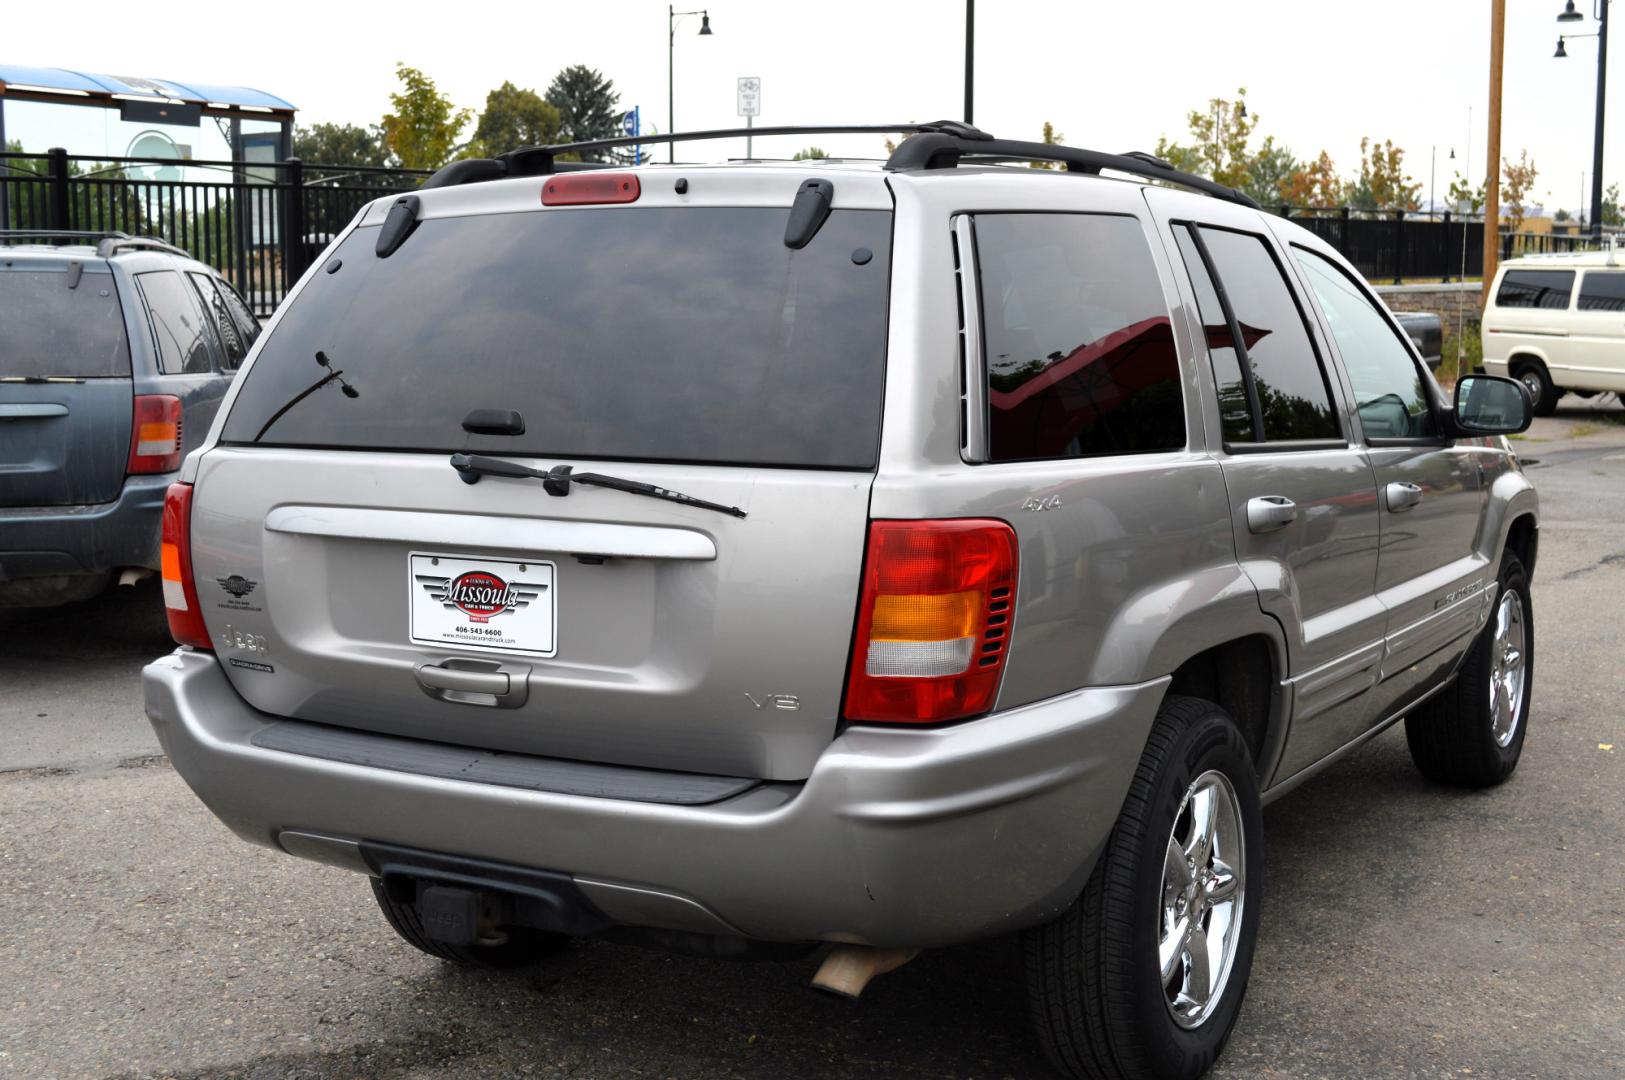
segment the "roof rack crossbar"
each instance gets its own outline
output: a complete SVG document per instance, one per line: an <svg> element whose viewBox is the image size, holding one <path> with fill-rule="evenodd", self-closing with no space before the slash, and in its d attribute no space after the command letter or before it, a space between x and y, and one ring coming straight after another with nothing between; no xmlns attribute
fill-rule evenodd
<svg viewBox="0 0 1625 1080"><path fill-rule="evenodd" d="M646 145L777 135L950 133L956 138L969 142L991 140L991 136L970 125L957 121L881 125L835 125L738 128L633 136L519 148L488 159L472 159L446 165L421 185L425 189L517 176L549 175L556 172L618 167L612 163L560 161L562 155L588 153Z"/></svg>
<svg viewBox="0 0 1625 1080"><path fill-rule="evenodd" d="M118 231L108 231L38 228L30 229L0 229L0 238L7 239L26 237L45 237L101 240L109 238L124 238L129 235Z"/></svg>
<svg viewBox="0 0 1625 1080"><path fill-rule="evenodd" d="M1177 170L1164 161L1144 152L1113 154L1062 145L998 139L967 140L950 133L937 131L920 133L904 141L887 161L886 168L894 170L955 168L963 158L969 162L1024 160L1051 161L1065 164L1068 171L1096 175L1105 170L1121 172L1147 179L1174 184L1258 210L1258 204L1244 193L1202 177Z"/></svg>
<svg viewBox="0 0 1625 1080"><path fill-rule="evenodd" d="M23 238L40 238L97 241L96 252L98 257L105 258L125 249L158 250L190 258L190 253L158 238L131 235L122 231L110 230L82 230L41 228L37 229L0 229L0 240L11 240Z"/></svg>

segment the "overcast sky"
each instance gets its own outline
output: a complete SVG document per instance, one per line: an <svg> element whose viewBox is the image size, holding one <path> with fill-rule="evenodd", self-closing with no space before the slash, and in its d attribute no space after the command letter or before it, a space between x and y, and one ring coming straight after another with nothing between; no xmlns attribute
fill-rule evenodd
<svg viewBox="0 0 1625 1080"><path fill-rule="evenodd" d="M1406 167L1427 194L1432 148L1437 147L1437 192L1442 201L1453 169L1470 167L1475 185L1485 170L1489 0L1367 0L1362 4L1294 3L1287 0L1051 0L983 0L978 11L975 122L1000 136L1036 138L1047 119L1072 143L1103 150L1152 149L1159 135L1183 136L1187 111L1244 85L1261 129L1307 158L1326 148L1344 175L1358 171L1360 137L1390 138L1407 150ZM9 5L0 62L254 86L294 102L301 121L375 122L387 109L397 60L422 68L460 104L479 109L487 92L505 79L542 91L561 66L585 62L613 80L625 107L637 104L663 131L667 126L667 6L647 0L361 4L302 0L232 5L171 0L160 18L132 18L127 4L80 0L71 7L75 32L64 34L63 10L47 4ZM921 0L717 0L710 8L714 34L700 38L696 16L679 23L676 41L677 128L736 126L735 78L751 74L763 78L762 124L863 123L962 116L964 4ZM1503 154L1527 148L1539 167L1535 198L1572 210L1589 196L1596 65L1596 40L1571 40L1568 60L1552 60L1562 0L1508 0ZM1604 178L1625 180L1625 73L1616 72ZM758 155L787 155L811 140L832 153L878 155L878 139L831 137L757 142ZM742 155L743 145L716 144L716 154Z"/></svg>

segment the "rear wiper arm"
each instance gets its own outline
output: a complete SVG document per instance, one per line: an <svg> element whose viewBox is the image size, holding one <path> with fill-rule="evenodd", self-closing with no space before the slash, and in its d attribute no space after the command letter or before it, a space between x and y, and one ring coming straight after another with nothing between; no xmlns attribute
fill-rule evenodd
<svg viewBox="0 0 1625 1080"><path fill-rule="evenodd" d="M632 494L662 499L727 514L743 520L747 513L735 506L728 506L700 499L665 488L637 481L589 472L576 473L570 465L559 465L547 470L539 470L500 458L462 453L451 455L450 464L466 483L475 483L482 475L542 479L545 492L554 496L569 495L571 482L617 490Z"/></svg>

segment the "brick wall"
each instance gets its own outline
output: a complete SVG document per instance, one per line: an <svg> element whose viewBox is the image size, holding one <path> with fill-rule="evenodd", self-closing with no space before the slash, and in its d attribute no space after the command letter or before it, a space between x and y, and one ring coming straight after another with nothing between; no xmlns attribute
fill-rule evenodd
<svg viewBox="0 0 1625 1080"><path fill-rule="evenodd" d="M1453 327L1460 315L1467 323L1477 325L1481 319L1480 301L1481 283L1472 282L1463 284L1374 286L1374 290L1392 311L1416 311L1437 313L1446 326Z"/></svg>

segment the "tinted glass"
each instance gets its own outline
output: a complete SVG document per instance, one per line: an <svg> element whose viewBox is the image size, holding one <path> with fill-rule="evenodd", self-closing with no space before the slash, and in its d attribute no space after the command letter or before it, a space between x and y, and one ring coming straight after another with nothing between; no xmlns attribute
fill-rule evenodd
<svg viewBox="0 0 1625 1080"><path fill-rule="evenodd" d="M1367 294L1335 264L1320 255L1300 248L1293 249L1321 306L1354 389L1355 399L1366 438L1412 438L1433 436L1435 430L1421 369L1400 337Z"/></svg>
<svg viewBox="0 0 1625 1080"><path fill-rule="evenodd" d="M1226 443L1242 443L1255 441L1251 411L1234 339L1212 281L1188 226L1175 226L1175 236L1197 297L1199 311L1218 393L1223 436Z"/></svg>
<svg viewBox="0 0 1625 1080"><path fill-rule="evenodd" d="M976 235L988 375L990 458L1000 461L1175 450L1185 447L1183 399L1167 308L1142 227L1135 218L1100 215L978 215Z"/></svg>
<svg viewBox="0 0 1625 1080"><path fill-rule="evenodd" d="M1578 308L1584 310L1615 312L1625 311L1625 272L1588 271L1582 276Z"/></svg>
<svg viewBox="0 0 1625 1080"><path fill-rule="evenodd" d="M239 366L246 355L248 346L227 308L225 298L208 275L189 271L188 276L196 289L201 303L210 316L222 349L222 368L233 369Z"/></svg>
<svg viewBox="0 0 1625 1080"><path fill-rule="evenodd" d="M209 348L196 303L188 294L188 287L179 274L171 271L156 271L134 275L147 305L160 359L160 369L164 374L187 373L204 373L211 370Z"/></svg>
<svg viewBox="0 0 1625 1080"><path fill-rule="evenodd" d="M246 347L251 347L259 336L262 328L260 323L242 298L227 282L219 278L211 278L212 282L224 301L227 311Z"/></svg>
<svg viewBox="0 0 1625 1080"><path fill-rule="evenodd" d="M1270 250L1261 237L1203 226L1200 232L1237 322L1251 366L1263 420L1266 441L1341 439L1328 386L1302 315ZM1221 399L1227 392L1221 383Z"/></svg>
<svg viewBox="0 0 1625 1080"><path fill-rule="evenodd" d="M70 274L64 271L0 270L0 378L20 376L127 377L130 373L130 357L122 310L110 274L82 273L76 287L69 289Z"/></svg>
<svg viewBox="0 0 1625 1080"><path fill-rule="evenodd" d="M835 210L805 249L784 246L787 208L625 208L563 210L425 220L387 260L375 257L376 228L358 229L331 255L343 268L316 276L290 304L248 373L222 435L228 441L284 445L483 452L537 456L870 468L877 456L886 330L891 215L882 211ZM523 436L468 436L460 425L471 410L519 410L527 427ZM324 374L313 358L318 350L328 355L356 396L333 381L276 415Z"/></svg>
<svg viewBox="0 0 1625 1080"><path fill-rule="evenodd" d="M1575 275L1573 271L1539 270L1510 270L1504 276L1497 292L1495 302L1497 307L1564 309L1568 308Z"/></svg>

